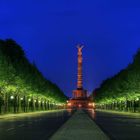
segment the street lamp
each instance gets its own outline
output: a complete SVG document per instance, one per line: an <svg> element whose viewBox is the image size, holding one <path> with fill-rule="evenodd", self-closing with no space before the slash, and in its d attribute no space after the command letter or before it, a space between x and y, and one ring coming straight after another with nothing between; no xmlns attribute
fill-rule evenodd
<svg viewBox="0 0 140 140"><path fill-rule="evenodd" d="M14 98L13 94L10 98L12 101Z"/></svg>

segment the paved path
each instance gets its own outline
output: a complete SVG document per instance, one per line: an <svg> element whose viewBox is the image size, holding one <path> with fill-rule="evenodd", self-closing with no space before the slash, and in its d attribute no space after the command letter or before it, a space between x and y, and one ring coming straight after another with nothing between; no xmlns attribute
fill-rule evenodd
<svg viewBox="0 0 140 140"><path fill-rule="evenodd" d="M78 110L62 127L49 139L52 140L109 140L109 139L102 131L94 122L94 121L90 119L90 118L84 111L80 110Z"/></svg>
<svg viewBox="0 0 140 140"><path fill-rule="evenodd" d="M6 114L2 114L2 116L0 113L0 121L2 119L6 119L19 118L30 116L31 118L31 116L42 115L48 113L53 113L57 112L66 111L62 109L63 110L54 110L40 111L33 112L19 113Z"/></svg>

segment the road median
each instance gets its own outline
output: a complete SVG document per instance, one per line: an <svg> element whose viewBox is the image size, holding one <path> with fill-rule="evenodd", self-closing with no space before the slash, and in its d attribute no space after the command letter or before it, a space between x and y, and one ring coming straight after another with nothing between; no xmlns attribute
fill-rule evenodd
<svg viewBox="0 0 140 140"><path fill-rule="evenodd" d="M78 139L83 140L109 140L109 139L104 133L94 122L83 110L78 110L62 127L60 127L56 133L49 139L52 140L80 140Z"/></svg>

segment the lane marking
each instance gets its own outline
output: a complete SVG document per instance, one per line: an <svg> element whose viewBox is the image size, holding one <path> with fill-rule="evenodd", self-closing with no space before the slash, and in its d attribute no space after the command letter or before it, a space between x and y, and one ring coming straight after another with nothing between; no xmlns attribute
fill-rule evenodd
<svg viewBox="0 0 140 140"><path fill-rule="evenodd" d="M23 127L25 125L23 124L19 125L17 126L19 127Z"/></svg>
<svg viewBox="0 0 140 140"><path fill-rule="evenodd" d="M5 131L10 131L16 129L14 128L10 128Z"/></svg>

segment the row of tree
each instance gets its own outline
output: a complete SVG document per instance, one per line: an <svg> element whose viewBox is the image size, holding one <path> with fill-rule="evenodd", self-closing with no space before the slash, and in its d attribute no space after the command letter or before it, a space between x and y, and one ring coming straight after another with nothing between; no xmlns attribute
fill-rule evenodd
<svg viewBox="0 0 140 140"><path fill-rule="evenodd" d="M15 112L22 112L41 110L45 110L55 108L62 105L66 102L66 97L63 92L59 89L57 85L48 80L45 79L41 73L34 64L31 64L26 57L24 52L22 48L14 41L12 39L9 39L5 40L0 40L0 113Z"/></svg>
<svg viewBox="0 0 140 140"><path fill-rule="evenodd" d="M134 57L134 59L132 63L128 65L128 67L127 68L122 70L116 75L104 81L99 88L94 90L93 93L93 97L96 103L97 108L107 109L118 110L138 112L140 112L140 50L138 50L138 51Z"/></svg>

